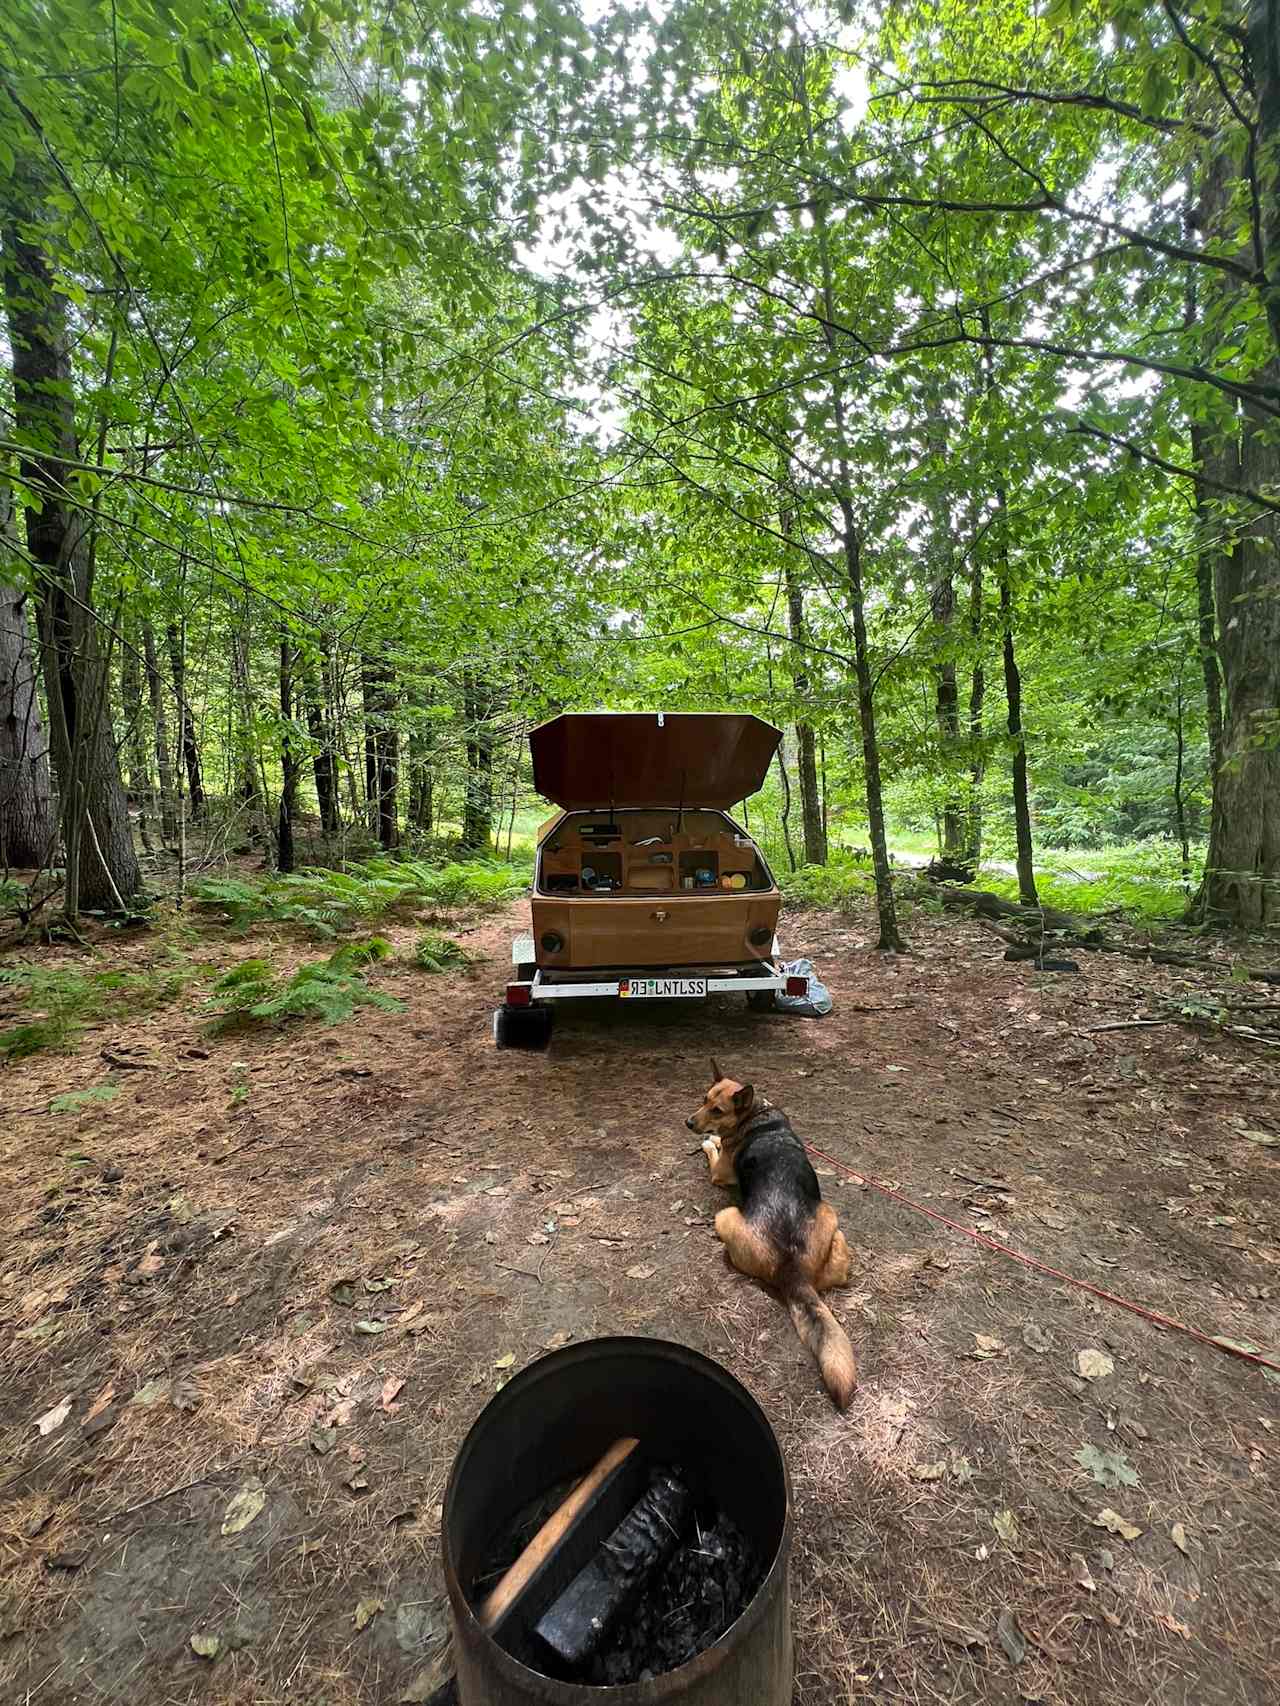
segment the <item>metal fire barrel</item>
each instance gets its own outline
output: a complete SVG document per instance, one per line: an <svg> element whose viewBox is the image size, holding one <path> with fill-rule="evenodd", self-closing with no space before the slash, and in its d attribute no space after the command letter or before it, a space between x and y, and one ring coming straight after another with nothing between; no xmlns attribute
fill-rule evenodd
<svg viewBox="0 0 1280 1706"><path fill-rule="evenodd" d="M789 1587L791 1492L785 1461L767 1417L743 1386L714 1361L676 1343L642 1337L610 1337L568 1347L537 1360L508 1383L478 1416L455 1459L445 1495L442 1531L443 1565L452 1612L459 1701L464 1706L634 1706L679 1702L683 1706L791 1706L793 1682ZM607 1689L553 1679L527 1667L501 1648L482 1628L466 1593L496 1540L533 1499L568 1476L584 1474L621 1436L635 1436L653 1456L679 1463L740 1527L766 1566L758 1591L734 1624L693 1660L651 1679Z"/></svg>

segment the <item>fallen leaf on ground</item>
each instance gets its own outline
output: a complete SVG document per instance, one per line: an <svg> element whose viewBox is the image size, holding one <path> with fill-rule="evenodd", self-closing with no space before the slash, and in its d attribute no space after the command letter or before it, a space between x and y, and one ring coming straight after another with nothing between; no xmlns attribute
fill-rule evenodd
<svg viewBox="0 0 1280 1706"><path fill-rule="evenodd" d="M539 1246L544 1246L549 1244L550 1240L547 1234L535 1231L527 1236L527 1242L532 1245Z"/></svg>
<svg viewBox="0 0 1280 1706"><path fill-rule="evenodd" d="M1111 1508L1104 1508L1091 1521L1093 1525L1102 1528L1127 1541L1131 1541L1139 1537L1144 1532L1141 1528L1133 1524Z"/></svg>
<svg viewBox="0 0 1280 1706"><path fill-rule="evenodd" d="M341 1279L331 1284L328 1293L332 1301L342 1307L353 1307L356 1300L356 1283L354 1279Z"/></svg>
<svg viewBox="0 0 1280 1706"><path fill-rule="evenodd" d="M953 1478L961 1485L965 1485L973 1480L973 1467L967 1456L953 1455L950 1461L950 1471Z"/></svg>
<svg viewBox="0 0 1280 1706"><path fill-rule="evenodd" d="M334 1429L350 1425L352 1421L356 1400L352 1399L345 1399L334 1406L324 1419L323 1426L327 1429Z"/></svg>
<svg viewBox="0 0 1280 1706"><path fill-rule="evenodd" d="M350 1490L357 1493L367 1491L369 1487L369 1482L362 1472L357 1471L344 1481L344 1485Z"/></svg>
<svg viewBox="0 0 1280 1706"><path fill-rule="evenodd" d="M1139 1478L1136 1472L1121 1453L1114 1451L1100 1451L1091 1444L1087 1444L1074 1454L1075 1459L1102 1487L1138 1486Z"/></svg>
<svg viewBox="0 0 1280 1706"><path fill-rule="evenodd" d="M170 1399L174 1406L185 1413L189 1413L198 1408L201 1400L199 1388L190 1377L180 1377L171 1382Z"/></svg>
<svg viewBox="0 0 1280 1706"><path fill-rule="evenodd" d="M1028 1348L1037 1353L1043 1353L1051 1349L1051 1340L1035 1322L1029 1322L1022 1328L1022 1338L1024 1343Z"/></svg>
<svg viewBox="0 0 1280 1706"><path fill-rule="evenodd" d="M129 1401L130 1406L149 1407L169 1397L172 1391L172 1381L164 1377L159 1377L147 1382L135 1392Z"/></svg>
<svg viewBox="0 0 1280 1706"><path fill-rule="evenodd" d="M147 1255L139 1262L134 1270L136 1274L149 1277L161 1271L165 1265L165 1258L154 1252Z"/></svg>
<svg viewBox="0 0 1280 1706"><path fill-rule="evenodd" d="M406 1382L401 1378L391 1377L385 1381L381 1390L381 1405L383 1410L389 1413L398 1407L394 1401Z"/></svg>
<svg viewBox="0 0 1280 1706"><path fill-rule="evenodd" d="M260 1481L250 1481L238 1492L228 1505L221 1528L222 1535L226 1536L240 1533L255 1520L265 1505L266 1493Z"/></svg>
<svg viewBox="0 0 1280 1706"><path fill-rule="evenodd" d="M1114 1372L1114 1361L1109 1355L1095 1348L1087 1348L1078 1352L1076 1358L1076 1370L1083 1378L1091 1380L1107 1377Z"/></svg>
<svg viewBox="0 0 1280 1706"><path fill-rule="evenodd" d="M1114 1555L1109 1548L1103 1547L1099 1549L1099 1559L1103 1568L1109 1571L1114 1570L1115 1560Z"/></svg>
<svg viewBox="0 0 1280 1706"><path fill-rule="evenodd" d="M367 1336L381 1334L387 1330L387 1324L383 1322L365 1319L355 1322L354 1331L358 1334Z"/></svg>
<svg viewBox="0 0 1280 1706"><path fill-rule="evenodd" d="M1071 1560L1073 1567L1073 1578L1076 1584L1090 1592L1096 1591L1097 1585L1090 1571L1084 1555L1080 1553L1071 1553Z"/></svg>
<svg viewBox="0 0 1280 1706"><path fill-rule="evenodd" d="M366 1293L381 1293L393 1288L396 1283L395 1279L370 1279L366 1278L364 1282L364 1289Z"/></svg>
<svg viewBox="0 0 1280 1706"><path fill-rule="evenodd" d="M333 1449L337 1441L337 1434L335 1429L322 1427L317 1425L312 1428L308 1435L308 1442L318 1455L324 1455Z"/></svg>
<svg viewBox="0 0 1280 1706"><path fill-rule="evenodd" d="M1015 1515L1009 1508L995 1512L991 1519L992 1525L998 1536L1016 1550L1020 1544L1018 1523Z"/></svg>
<svg viewBox="0 0 1280 1706"><path fill-rule="evenodd" d="M549 1340L543 1342L543 1348L548 1351L553 1351L564 1347L572 1340L573 1334L571 1330L561 1330L553 1334Z"/></svg>
<svg viewBox="0 0 1280 1706"><path fill-rule="evenodd" d="M628 1269L627 1276L640 1281L646 1281L655 1275L656 1268L650 1265L639 1264Z"/></svg>
<svg viewBox="0 0 1280 1706"><path fill-rule="evenodd" d="M1165 1613L1155 1613L1155 1621L1160 1625L1188 1641L1192 1640L1192 1632L1188 1625Z"/></svg>
<svg viewBox="0 0 1280 1706"><path fill-rule="evenodd" d="M220 1638L216 1635L204 1633L193 1633L190 1638L190 1645L195 1654L203 1658L211 1659L215 1658L220 1649Z"/></svg>
<svg viewBox="0 0 1280 1706"><path fill-rule="evenodd" d="M105 1411L115 1397L115 1390L114 1385L108 1385L97 1397L84 1418L86 1424L94 1420Z"/></svg>
<svg viewBox="0 0 1280 1706"><path fill-rule="evenodd" d="M911 1473L914 1479L924 1482L935 1482L941 1480L945 1474L946 1466L944 1461L929 1463L919 1463L912 1466Z"/></svg>
<svg viewBox="0 0 1280 1706"><path fill-rule="evenodd" d="M1185 1526L1179 1522L1172 1525L1171 1532L1171 1538L1176 1547L1185 1554L1189 1554L1189 1546Z"/></svg>
<svg viewBox="0 0 1280 1706"><path fill-rule="evenodd" d="M1019 1665L1026 1655L1027 1645L1015 1614L1007 1608L999 1613L996 1625L997 1638L1002 1649L1013 1665Z"/></svg>
<svg viewBox="0 0 1280 1706"><path fill-rule="evenodd" d="M384 1608L384 1601L380 1599L366 1599L359 1601L356 1607L353 1620L357 1630L363 1630Z"/></svg>
<svg viewBox="0 0 1280 1706"><path fill-rule="evenodd" d="M37 1419L36 1425L41 1436L47 1436L58 1429L65 1421L71 1410L72 1399L69 1394L63 1400Z"/></svg>
<svg viewBox="0 0 1280 1706"><path fill-rule="evenodd" d="M493 1368L500 1370L512 1367L515 1361L515 1357L514 1353L508 1352L498 1359L494 1360Z"/></svg>
<svg viewBox="0 0 1280 1706"><path fill-rule="evenodd" d="M973 1336L975 1341L975 1350L970 1354L981 1360L988 1359L997 1356L1008 1347L998 1338L976 1332Z"/></svg>

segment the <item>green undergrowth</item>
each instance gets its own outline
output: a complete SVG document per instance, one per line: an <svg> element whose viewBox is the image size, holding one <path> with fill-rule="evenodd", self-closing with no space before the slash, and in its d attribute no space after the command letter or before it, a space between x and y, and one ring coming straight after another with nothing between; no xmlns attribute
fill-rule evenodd
<svg viewBox="0 0 1280 1706"><path fill-rule="evenodd" d="M265 924L295 925L320 938L332 938L398 913L446 914L499 906L525 892L530 879L527 867L482 859L454 861L441 865L382 857L352 864L339 871L314 866L292 874L254 880L237 877L209 877L192 885L191 896L203 909L221 915L240 933Z"/></svg>
<svg viewBox="0 0 1280 1706"><path fill-rule="evenodd" d="M467 966L476 962L479 957L471 952L455 939L441 932L429 930L419 935L415 941L412 956L414 964L420 969L430 973L438 973Z"/></svg>
<svg viewBox="0 0 1280 1706"><path fill-rule="evenodd" d="M1136 923L1172 923L1183 917L1191 897L1185 885L1178 851L1166 843L1153 842L1130 848L1123 847L1083 852L1080 866L1060 862L1060 856L1047 855L1045 865L1035 870L1037 894L1043 904L1084 917L1109 914L1122 916ZM1016 877L985 869L980 873L977 886L1016 902L1019 897ZM1192 885L1198 877L1198 865L1192 869Z"/></svg>
<svg viewBox="0 0 1280 1706"><path fill-rule="evenodd" d="M862 906L874 893L874 878L869 862L842 853L833 857L826 865L803 865L792 871L774 872L787 904L793 907L808 907L835 910L851 910Z"/></svg>
<svg viewBox="0 0 1280 1706"><path fill-rule="evenodd" d="M86 1023L102 1020L131 1018L169 1004L178 998L194 974L194 968L175 962L139 972L120 969L83 970L75 967L49 967L23 961L0 968L0 1001L15 1001L29 1015L0 1033L0 1057L14 1061L47 1049L68 1048Z"/></svg>
<svg viewBox="0 0 1280 1706"><path fill-rule="evenodd" d="M287 977L262 958L245 959L214 982L210 1004L217 1014L216 1028L290 1019L313 1019L332 1025L350 1018L358 1006L373 1006L388 1012L402 1012L404 1003L369 985L365 976L372 966L392 956L391 944L381 937L374 937L344 944L324 960L308 962Z"/></svg>
<svg viewBox="0 0 1280 1706"><path fill-rule="evenodd" d="M1166 842L1152 842L1070 854L1049 851L1036 869L1037 891L1043 904L1084 917L1107 914L1124 916L1136 923L1170 923L1181 918L1189 901L1177 848ZM802 865L795 871L777 873L787 905L850 911L861 907L874 895L874 880L869 859L840 852L825 866ZM987 866L979 871L974 887L1016 901L1019 895L1016 877ZM926 907L930 904L923 884L913 884L909 901ZM909 883L918 874L898 867L894 876ZM1198 862L1192 869L1192 882L1198 878Z"/></svg>

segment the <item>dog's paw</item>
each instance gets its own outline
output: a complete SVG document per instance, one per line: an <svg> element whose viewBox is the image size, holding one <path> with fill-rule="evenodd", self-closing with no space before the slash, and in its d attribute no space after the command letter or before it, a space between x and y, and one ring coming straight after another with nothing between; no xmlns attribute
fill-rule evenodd
<svg viewBox="0 0 1280 1706"><path fill-rule="evenodd" d="M721 1152L720 1140L713 1135L704 1138L701 1147L711 1164L718 1160Z"/></svg>

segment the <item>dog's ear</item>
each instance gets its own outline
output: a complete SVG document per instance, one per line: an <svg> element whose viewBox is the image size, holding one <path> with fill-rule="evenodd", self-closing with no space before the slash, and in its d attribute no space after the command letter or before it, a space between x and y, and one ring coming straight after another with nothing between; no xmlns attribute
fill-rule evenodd
<svg viewBox="0 0 1280 1706"><path fill-rule="evenodd" d="M710 1062L712 1077L711 1082L713 1086L720 1081L725 1076L717 1063L713 1057Z"/></svg>
<svg viewBox="0 0 1280 1706"><path fill-rule="evenodd" d="M734 1111L740 1120L746 1117L750 1112L754 1104L754 1090L752 1085L748 1084L736 1090L733 1100Z"/></svg>

